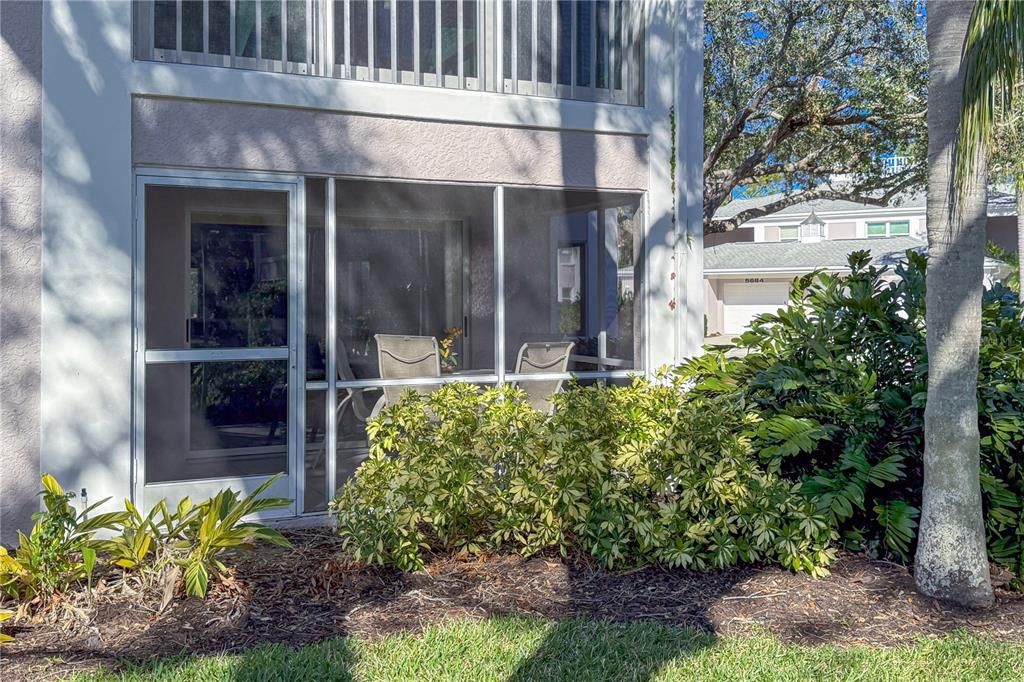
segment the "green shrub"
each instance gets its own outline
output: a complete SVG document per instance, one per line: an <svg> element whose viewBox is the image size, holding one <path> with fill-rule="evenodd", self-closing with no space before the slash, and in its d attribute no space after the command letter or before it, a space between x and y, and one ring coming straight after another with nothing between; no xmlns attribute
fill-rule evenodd
<svg viewBox="0 0 1024 682"><path fill-rule="evenodd" d="M529 407L522 392L508 387L479 390L469 385L450 384L426 397L410 394L370 423L371 453L330 506L347 549L356 560L413 570L422 567L424 550L435 548L454 553L478 554L507 546L528 555L546 548L582 548L608 567L653 563L706 569L768 559L800 571L820 572L829 561L831 532L824 518L790 485L759 466L741 432L751 418L739 403L713 399L690 400L679 382L653 383L638 379L628 387L575 386L556 397L557 409L550 419Z"/></svg>
<svg viewBox="0 0 1024 682"><path fill-rule="evenodd" d="M795 281L788 308L758 318L737 344L748 352L743 358L728 358L714 350L679 367L678 376L692 382L696 394L745 401L763 420L751 434L753 446L768 469L802 485L802 489L838 527L847 546L907 560L913 553L922 487L923 421L927 382L927 356L924 313L925 259L914 252L893 272L870 265L865 251L850 255L850 276L814 272ZM1007 289L998 286L984 295L979 381L979 424L981 432L982 481L991 556L1021 574L1024 492L1021 465L1024 449L1024 330L1021 305Z"/></svg>
<svg viewBox="0 0 1024 682"><path fill-rule="evenodd" d="M0 593L21 602L46 606L55 598L83 580L91 579L97 556L97 544L93 537L97 531L114 529L124 520L125 512L109 512L89 517L89 513L107 501L103 500L78 513L69 502L69 496L51 475L45 473L42 477L44 510L33 515L35 523L29 535L18 532L19 546L13 557L0 546Z"/></svg>

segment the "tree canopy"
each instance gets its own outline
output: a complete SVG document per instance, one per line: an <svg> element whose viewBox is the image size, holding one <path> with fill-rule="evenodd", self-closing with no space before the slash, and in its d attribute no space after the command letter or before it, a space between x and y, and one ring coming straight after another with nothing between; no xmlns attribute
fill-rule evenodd
<svg viewBox="0 0 1024 682"><path fill-rule="evenodd" d="M709 233L733 229L744 222L811 199L843 199L884 206L902 191L922 188L926 180L926 122L928 58L920 6L917 0L753 0L708 0L705 16L705 85L704 230ZM713 215L738 192L782 192L786 196L719 221ZM909 164L895 172L886 168L885 156L907 157Z"/></svg>

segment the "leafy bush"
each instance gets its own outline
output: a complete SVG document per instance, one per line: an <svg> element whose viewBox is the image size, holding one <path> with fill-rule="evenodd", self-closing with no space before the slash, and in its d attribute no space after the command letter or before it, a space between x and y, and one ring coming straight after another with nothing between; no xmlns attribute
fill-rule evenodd
<svg viewBox="0 0 1024 682"><path fill-rule="evenodd" d="M583 548L608 567L653 563L704 568L764 560L776 561L794 569L820 573L831 558L831 532L824 518L789 484L759 466L741 432L751 418L740 403L714 399L690 400L678 381L658 384L638 379L628 387L576 386L558 396L555 415L549 418L530 408L522 391L508 387L479 390L469 385L449 384L427 397L409 394L370 423L371 454L333 502L330 508L349 553L357 560L414 570L423 566L423 551L435 546L448 552L476 554L508 546L529 555L546 548Z"/></svg>
<svg viewBox="0 0 1024 682"><path fill-rule="evenodd" d="M0 546L0 593L20 601L45 605L77 583L91 577L95 565L97 546L93 536L99 530L116 528L125 518L124 512L109 512L89 517L89 513L108 500L101 500L79 513L69 503L69 496L51 475L45 473L42 477L44 510L33 515L35 523L29 535L18 532L19 548L13 557Z"/></svg>
<svg viewBox="0 0 1024 682"><path fill-rule="evenodd" d="M737 343L748 354L732 359L714 350L679 367L679 376L693 383L695 394L745 401L763 420L751 434L752 444L769 470L802 485L802 490L830 517L848 546L907 560L913 553L922 487L923 422L927 383L924 302L926 260L914 252L892 271L870 265L866 251L850 255L850 276L814 272L795 281L788 308L758 318ZM1020 468L1024 430L1024 334L1021 305L1007 289L998 286L985 294L979 380L982 480L991 557L1021 573L1024 526L1024 475Z"/></svg>

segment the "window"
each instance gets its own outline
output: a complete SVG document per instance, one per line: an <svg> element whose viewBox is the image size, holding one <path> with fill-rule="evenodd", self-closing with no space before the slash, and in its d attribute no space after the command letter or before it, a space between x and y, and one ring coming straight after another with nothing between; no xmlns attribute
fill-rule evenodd
<svg viewBox="0 0 1024 682"><path fill-rule="evenodd" d="M513 374L519 349L526 343L549 341L574 341L569 371L580 372L634 369L640 367L642 215L638 196L607 192L509 189L505 193L505 368Z"/></svg>
<svg viewBox="0 0 1024 682"><path fill-rule="evenodd" d="M910 231L910 225L908 221L904 221L900 222L893 222L889 224L889 232L890 236L905 235L909 235Z"/></svg>
<svg viewBox="0 0 1024 682"><path fill-rule="evenodd" d="M779 237L780 241L795 241L799 239L799 225L779 226Z"/></svg>
<svg viewBox="0 0 1024 682"><path fill-rule="evenodd" d="M329 77L434 86L643 105L646 16L643 2L636 0L260 0L134 0L133 52L136 59L317 75Z"/></svg>
<svg viewBox="0 0 1024 682"><path fill-rule="evenodd" d="M867 224L867 237L878 237L910 235L910 225L909 221L895 221L893 222L873 222Z"/></svg>

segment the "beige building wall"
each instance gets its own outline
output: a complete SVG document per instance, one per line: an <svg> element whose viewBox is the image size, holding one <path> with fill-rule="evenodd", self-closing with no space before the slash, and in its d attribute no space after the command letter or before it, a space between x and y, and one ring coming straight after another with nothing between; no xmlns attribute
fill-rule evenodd
<svg viewBox="0 0 1024 682"><path fill-rule="evenodd" d="M267 106L144 97L134 97L132 115L134 164L265 171L379 178L641 190L648 188L649 175L647 137L629 134L547 130L403 119Z"/></svg>

